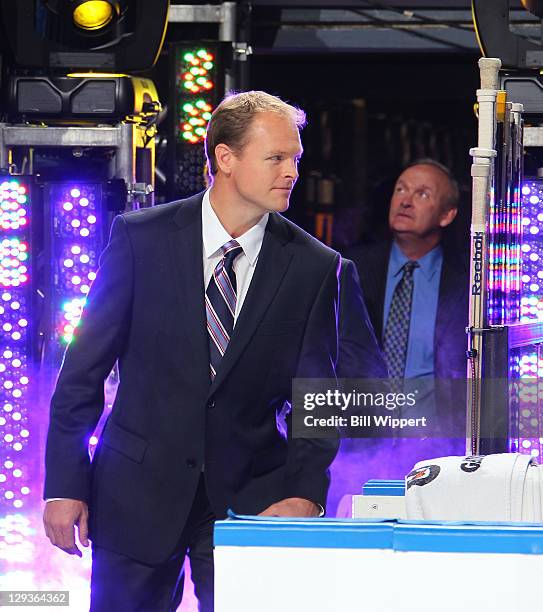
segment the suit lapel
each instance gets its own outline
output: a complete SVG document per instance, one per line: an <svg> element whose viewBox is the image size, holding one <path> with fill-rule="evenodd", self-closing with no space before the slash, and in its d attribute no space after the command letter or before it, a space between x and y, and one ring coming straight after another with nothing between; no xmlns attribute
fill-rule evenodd
<svg viewBox="0 0 543 612"><path fill-rule="evenodd" d="M174 277L179 299L183 307L183 314L179 315L182 320L184 329L188 331L187 336L191 345L192 353L196 371L201 373L203 383L208 387L210 383L209 364L209 351L206 320L205 316L202 233L201 210L202 194L198 194L183 203L174 219L175 225L169 236L169 246L171 260L174 268Z"/></svg>
<svg viewBox="0 0 543 612"><path fill-rule="evenodd" d="M372 301L373 319L375 322L375 332L380 344L382 344L384 329L384 306L388 268L390 257L391 243L387 242L378 245L372 253L373 257L368 260L368 276L371 278L370 285L373 289L373 296L368 296Z"/></svg>
<svg viewBox="0 0 543 612"><path fill-rule="evenodd" d="M278 289L291 261L292 253L288 247L289 235L287 223L278 215L272 213L269 218L254 274L228 346L219 366L217 374L208 393L213 394L227 376L247 345Z"/></svg>

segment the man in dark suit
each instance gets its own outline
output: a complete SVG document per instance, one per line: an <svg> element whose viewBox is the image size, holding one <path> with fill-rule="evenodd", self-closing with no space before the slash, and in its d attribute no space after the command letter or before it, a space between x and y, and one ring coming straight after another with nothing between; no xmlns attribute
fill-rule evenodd
<svg viewBox="0 0 543 612"><path fill-rule="evenodd" d="M456 218L459 197L457 184L447 168L434 160L424 159L415 162L405 169L396 182L390 205L389 226L394 240L373 245L353 247L345 253L355 262L358 269L369 315L383 350L393 378L433 379L437 381L435 409L441 423L450 418L453 410L456 424L464 418L465 408L462 379L466 377L466 328L468 317L468 297L469 275L466 257L443 241L443 231ZM408 287L398 302L395 295L403 285ZM403 331L405 345L399 351Z"/></svg>
<svg viewBox="0 0 543 612"><path fill-rule="evenodd" d="M44 528L52 543L69 553L81 555L73 533L77 525L80 543L87 545L87 529L93 544L91 610L175 610L182 597L182 562L188 550L196 593L202 610L213 610L212 529L215 518L225 518L228 507L239 513L278 516L318 516L324 509L329 481L328 468L337 450L337 439L311 440L282 435L276 418L290 398L292 378L333 378L337 354L337 313L339 255L282 217L298 175L297 165L302 153L299 132L305 121L305 113L263 92L247 92L227 97L216 109L208 127L206 149L213 182L211 189L188 199L121 215L116 219L76 335L67 352L52 401L46 460ZM116 400L91 464L86 442L103 412L103 382L118 360L120 379Z"/></svg>
<svg viewBox="0 0 543 612"><path fill-rule="evenodd" d="M337 377L341 379L382 379L387 377L387 370L366 306L363 294L361 290L359 276L354 262L342 257L341 265L338 332L339 336L339 357L337 367Z"/></svg>
<svg viewBox="0 0 543 612"><path fill-rule="evenodd" d="M367 311L356 267L352 261L342 258L340 280L339 319L338 323L339 341L339 357L336 371L338 379L353 380L387 379L387 369ZM331 484L328 503L330 511L341 516L350 516L351 495L359 492L366 474L366 479L375 475L367 476L368 460L372 455L374 446L373 441L366 438L352 438L353 430L346 430L341 438L340 448L331 468ZM372 387L361 382L361 389L368 390ZM348 505L348 513L343 513L342 505Z"/></svg>

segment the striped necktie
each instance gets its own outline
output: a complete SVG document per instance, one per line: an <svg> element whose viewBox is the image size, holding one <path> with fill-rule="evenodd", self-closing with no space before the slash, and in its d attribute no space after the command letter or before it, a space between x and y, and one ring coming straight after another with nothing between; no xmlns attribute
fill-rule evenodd
<svg viewBox="0 0 543 612"><path fill-rule="evenodd" d="M236 307L237 295L236 277L233 268L234 259L242 252L242 248L236 240L232 240L221 247L222 257L215 269L207 287L205 299L207 326L209 337L210 365L211 379L215 377L220 362L225 352L233 330Z"/></svg>
<svg viewBox="0 0 543 612"><path fill-rule="evenodd" d="M413 277L414 269L420 266L417 261L408 261L403 267L403 274L394 291L384 333L384 353L389 373L389 377L395 381L404 378L405 372L411 314L411 310L414 281Z"/></svg>

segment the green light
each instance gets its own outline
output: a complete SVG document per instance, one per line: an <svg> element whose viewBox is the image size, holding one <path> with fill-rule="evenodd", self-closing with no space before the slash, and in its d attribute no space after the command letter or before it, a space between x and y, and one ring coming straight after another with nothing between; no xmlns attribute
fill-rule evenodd
<svg viewBox="0 0 543 612"><path fill-rule="evenodd" d="M200 99L195 103L196 105L196 107L201 109L202 108L206 105L206 102L204 100Z"/></svg>
<svg viewBox="0 0 543 612"><path fill-rule="evenodd" d="M189 120L189 124L194 126L198 124L198 119L196 118L192 118L190 119Z"/></svg>
<svg viewBox="0 0 543 612"><path fill-rule="evenodd" d="M184 132L183 134L183 138L187 140L191 138L192 137L192 133L190 132Z"/></svg>
<svg viewBox="0 0 543 612"><path fill-rule="evenodd" d="M203 67L207 70L211 70L213 67L213 63L211 62L205 62L203 65Z"/></svg>
<svg viewBox="0 0 543 612"><path fill-rule="evenodd" d="M185 103L182 108L183 108L183 111L190 113L193 109L193 105L189 103Z"/></svg>
<svg viewBox="0 0 543 612"><path fill-rule="evenodd" d="M204 85L206 82L206 78L204 77L200 77L196 79L196 83L199 85Z"/></svg>
<svg viewBox="0 0 543 612"><path fill-rule="evenodd" d="M205 49L201 49L197 51L197 56L201 58L205 58L206 55L207 57L207 51Z"/></svg>
<svg viewBox="0 0 543 612"><path fill-rule="evenodd" d="M192 88L193 84L191 81L185 81L184 86L184 87L188 89Z"/></svg>
<svg viewBox="0 0 543 612"><path fill-rule="evenodd" d="M197 135L202 136L205 134L205 129L201 127L200 127L196 129L195 132Z"/></svg>
<svg viewBox="0 0 543 612"><path fill-rule="evenodd" d="M189 53L185 53L185 54L183 58L186 62L191 62L195 59L193 53Z"/></svg>
<svg viewBox="0 0 543 612"><path fill-rule="evenodd" d="M202 118L207 121L209 121L211 118L211 113L207 112L202 114Z"/></svg>
<svg viewBox="0 0 543 612"><path fill-rule="evenodd" d="M195 67L194 67L190 69L190 72L194 75L198 75L200 71L199 72L199 68Z"/></svg>

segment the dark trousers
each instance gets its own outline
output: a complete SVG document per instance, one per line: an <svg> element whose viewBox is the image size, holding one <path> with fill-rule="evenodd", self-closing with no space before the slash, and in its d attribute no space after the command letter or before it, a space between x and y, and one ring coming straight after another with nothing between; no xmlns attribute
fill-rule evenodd
<svg viewBox="0 0 543 612"><path fill-rule="evenodd" d="M215 517L210 506L202 476L200 480L190 514L174 555L166 562L157 566L147 565L97 546L93 546L93 556L91 586L91 612L174 612L182 601L184 579L183 564L187 552L190 559L192 577L200 612L213 612L214 607L213 528Z"/></svg>

